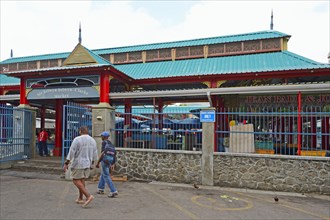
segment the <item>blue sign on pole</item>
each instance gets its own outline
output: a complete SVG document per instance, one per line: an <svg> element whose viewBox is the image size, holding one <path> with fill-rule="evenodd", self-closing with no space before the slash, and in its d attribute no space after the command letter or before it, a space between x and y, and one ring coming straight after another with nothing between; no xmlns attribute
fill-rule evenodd
<svg viewBox="0 0 330 220"><path fill-rule="evenodd" d="M203 122L215 122L215 111L213 110L201 110L200 113L200 121Z"/></svg>

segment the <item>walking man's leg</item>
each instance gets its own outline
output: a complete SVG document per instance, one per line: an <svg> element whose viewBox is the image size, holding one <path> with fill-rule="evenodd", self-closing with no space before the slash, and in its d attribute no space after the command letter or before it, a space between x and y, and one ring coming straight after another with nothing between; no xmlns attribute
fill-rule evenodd
<svg viewBox="0 0 330 220"><path fill-rule="evenodd" d="M77 200L75 201L79 204L83 204L84 203L83 198L84 194L82 190L78 188L78 185L77 187L79 192L79 196Z"/></svg>
<svg viewBox="0 0 330 220"><path fill-rule="evenodd" d="M109 165L108 165L104 163L102 163L102 171L104 176L104 180L107 184L109 186L111 193L110 191L109 197L113 197L117 195L118 195L118 193L111 179L109 169Z"/></svg>
<svg viewBox="0 0 330 220"><path fill-rule="evenodd" d="M85 196L87 199L85 203L84 202L83 207L86 207L94 198L87 190L85 186L85 180L83 179L73 179L73 181L74 185L78 188L79 192L79 199L81 199L84 197L80 195L85 195Z"/></svg>
<svg viewBox="0 0 330 220"><path fill-rule="evenodd" d="M103 166L101 169L101 173L98 185L98 192L96 193L100 194L104 194L105 186L105 184L103 172Z"/></svg>

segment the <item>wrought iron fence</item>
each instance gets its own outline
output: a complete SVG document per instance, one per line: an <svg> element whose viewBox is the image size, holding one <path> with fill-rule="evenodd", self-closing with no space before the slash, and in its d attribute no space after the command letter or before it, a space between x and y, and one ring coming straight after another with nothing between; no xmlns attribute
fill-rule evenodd
<svg viewBox="0 0 330 220"><path fill-rule="evenodd" d="M145 148L171 150L200 150L202 146L201 144L202 140L202 127L198 117L190 112L193 107L181 107L179 108L165 109L163 113L158 113L154 110L150 108L140 108L141 111L136 111L133 113L127 113L117 112L115 131L116 135L116 144L118 147L137 148Z"/></svg>
<svg viewBox="0 0 330 220"><path fill-rule="evenodd" d="M297 107L288 107L232 108L221 108L219 112L216 112L215 151L222 152L272 154L316 156L325 156L329 154L330 136L329 132L330 122L330 113L329 109L318 107L305 107L299 112ZM116 143L117 147L139 148L165 149L174 150L201 150L202 146L202 124L199 119L199 111L195 109L180 107L171 111L160 113L152 109L137 111L133 113L117 113L115 130L116 132Z"/></svg>
<svg viewBox="0 0 330 220"><path fill-rule="evenodd" d="M32 120L32 112L28 110L6 105L7 104L0 104L0 162L4 162L8 161L26 159L31 158L31 139L33 134L31 122Z"/></svg>
<svg viewBox="0 0 330 220"><path fill-rule="evenodd" d="M300 113L296 107L260 108L225 108L218 112L217 117L220 122L216 132L218 141L218 151L239 152L254 152L264 154L304 155L307 156L325 156L329 150L330 137L329 134L330 112L326 108L308 107L303 108Z"/></svg>

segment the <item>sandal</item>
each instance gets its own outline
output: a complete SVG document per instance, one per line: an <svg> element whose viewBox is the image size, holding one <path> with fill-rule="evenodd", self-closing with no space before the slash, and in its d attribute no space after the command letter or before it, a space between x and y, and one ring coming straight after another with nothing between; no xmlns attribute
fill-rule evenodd
<svg viewBox="0 0 330 220"><path fill-rule="evenodd" d="M83 208L88 206L89 203L93 201L92 200L95 198L93 197L95 196L91 195L90 196L82 206Z"/></svg>
<svg viewBox="0 0 330 220"><path fill-rule="evenodd" d="M78 204L84 204L86 202L83 200L77 199L74 201Z"/></svg>

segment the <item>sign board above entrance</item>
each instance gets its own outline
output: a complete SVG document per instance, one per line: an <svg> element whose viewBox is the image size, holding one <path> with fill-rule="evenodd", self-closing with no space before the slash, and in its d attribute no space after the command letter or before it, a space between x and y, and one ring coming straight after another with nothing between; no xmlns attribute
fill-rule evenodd
<svg viewBox="0 0 330 220"><path fill-rule="evenodd" d="M239 102L242 103L257 105L264 105L264 104L268 106L271 104L271 105L275 105L284 104L284 105L291 104L297 104L298 102L297 95L270 95L266 96L262 95L257 95L253 96L243 96ZM305 105L328 105L330 101L330 96L329 94L325 94L305 95L303 93L301 101Z"/></svg>
<svg viewBox="0 0 330 220"><path fill-rule="evenodd" d="M91 87L78 87L76 88L60 88L40 89L34 89L28 94L27 99L30 100L53 99L58 99L79 98L96 98L100 97L98 92L95 88Z"/></svg>
<svg viewBox="0 0 330 220"><path fill-rule="evenodd" d="M200 121L203 122L215 122L215 110L201 110L200 113Z"/></svg>

